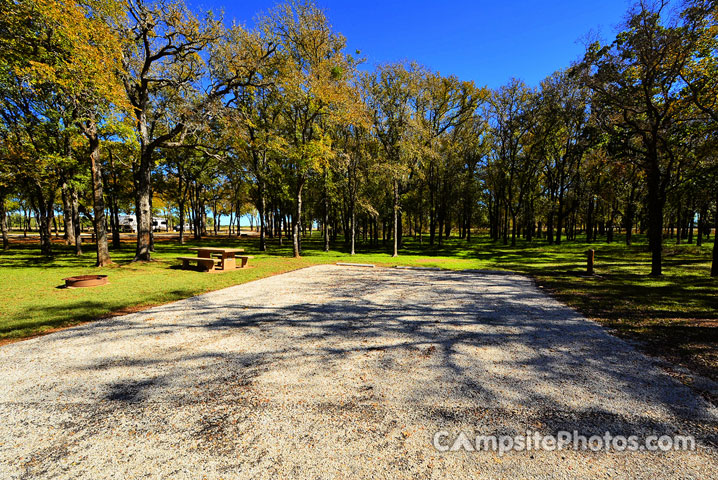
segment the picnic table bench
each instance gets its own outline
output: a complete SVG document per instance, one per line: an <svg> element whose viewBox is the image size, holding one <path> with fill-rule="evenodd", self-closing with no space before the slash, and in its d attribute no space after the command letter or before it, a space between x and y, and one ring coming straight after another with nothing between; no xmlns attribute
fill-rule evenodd
<svg viewBox="0 0 718 480"><path fill-rule="evenodd" d="M203 259L203 265L209 266L211 261L211 268L205 271L214 271L217 263L223 271L231 270L237 268L236 260L241 259L240 268L244 268L252 256L246 255L236 255L239 253L244 253L244 249L234 248L212 247L193 247L189 249L197 252L197 257L179 257L190 259L187 261L196 261L199 265ZM190 266L183 260L183 268Z"/></svg>
<svg viewBox="0 0 718 480"><path fill-rule="evenodd" d="M199 269L206 271L211 271L215 270L215 265L221 263L221 260L215 258L197 257L177 257L178 260L182 260L182 269L188 269L191 267L190 263L196 263Z"/></svg>

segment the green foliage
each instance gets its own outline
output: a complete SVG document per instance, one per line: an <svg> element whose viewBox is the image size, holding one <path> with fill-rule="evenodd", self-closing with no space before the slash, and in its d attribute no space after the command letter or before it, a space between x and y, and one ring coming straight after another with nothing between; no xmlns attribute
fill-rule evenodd
<svg viewBox="0 0 718 480"><path fill-rule="evenodd" d="M105 194L112 209L141 216L136 260L151 259L150 224L153 201L175 217L187 202L200 223L211 212L258 211L263 231L275 236L294 230L296 255L300 250L298 231L318 222L331 241L342 235L377 236L392 229L398 255L406 232L428 233L431 246L456 233L468 241L475 227L489 227L492 238L508 243L546 233L551 241L602 236L610 243L617 231L650 230L656 265L660 267L661 230L671 226L685 232L698 213L702 230L715 218L715 161L716 5L710 0L687 0L678 16L670 17L663 1L633 7L614 43L591 45L581 63L549 76L535 89L516 79L492 91L413 63L383 65L360 74L361 54L349 55L344 37L333 28L324 11L313 1L287 1L258 17L252 28L236 24L227 28L219 16L191 8L181 0L116 2L35 0L3 3L0 21L0 46L6 53L0 60L0 193L23 199L46 228L62 192L78 193L81 211L102 185L96 178L92 190L85 160L91 153L85 138L101 139L96 171L103 169Z"/></svg>

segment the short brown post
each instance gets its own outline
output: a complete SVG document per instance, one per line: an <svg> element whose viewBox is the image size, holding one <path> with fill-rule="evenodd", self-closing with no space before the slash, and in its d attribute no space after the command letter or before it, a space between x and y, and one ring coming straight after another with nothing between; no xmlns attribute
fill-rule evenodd
<svg viewBox="0 0 718 480"><path fill-rule="evenodd" d="M594 273L594 257L595 251L594 249L590 249L586 251L587 255L587 274L589 275L593 275Z"/></svg>

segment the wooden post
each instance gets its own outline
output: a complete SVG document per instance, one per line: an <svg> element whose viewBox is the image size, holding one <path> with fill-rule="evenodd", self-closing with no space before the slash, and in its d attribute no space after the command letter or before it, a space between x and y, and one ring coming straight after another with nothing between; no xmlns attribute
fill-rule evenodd
<svg viewBox="0 0 718 480"><path fill-rule="evenodd" d="M590 249L586 251L587 255L587 274L589 275L593 275L594 273L594 257L595 251L594 249Z"/></svg>

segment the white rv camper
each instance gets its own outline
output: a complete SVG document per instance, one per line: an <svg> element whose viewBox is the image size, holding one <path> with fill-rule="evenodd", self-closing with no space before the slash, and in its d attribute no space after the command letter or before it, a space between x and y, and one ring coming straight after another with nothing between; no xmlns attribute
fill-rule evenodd
<svg viewBox="0 0 718 480"><path fill-rule="evenodd" d="M137 223L135 215L126 215L124 216L119 216L119 225L120 231L127 232L137 232Z"/></svg>
<svg viewBox="0 0 718 480"><path fill-rule="evenodd" d="M121 231L126 232L137 232L137 221L135 215L126 215L119 217L119 226ZM152 230L156 232L168 230L167 221L165 218L153 217L152 224Z"/></svg>
<svg viewBox="0 0 718 480"><path fill-rule="evenodd" d="M153 231L157 232L162 231L166 231L168 230L168 226L167 221L165 218L157 217L153 217L152 226Z"/></svg>

